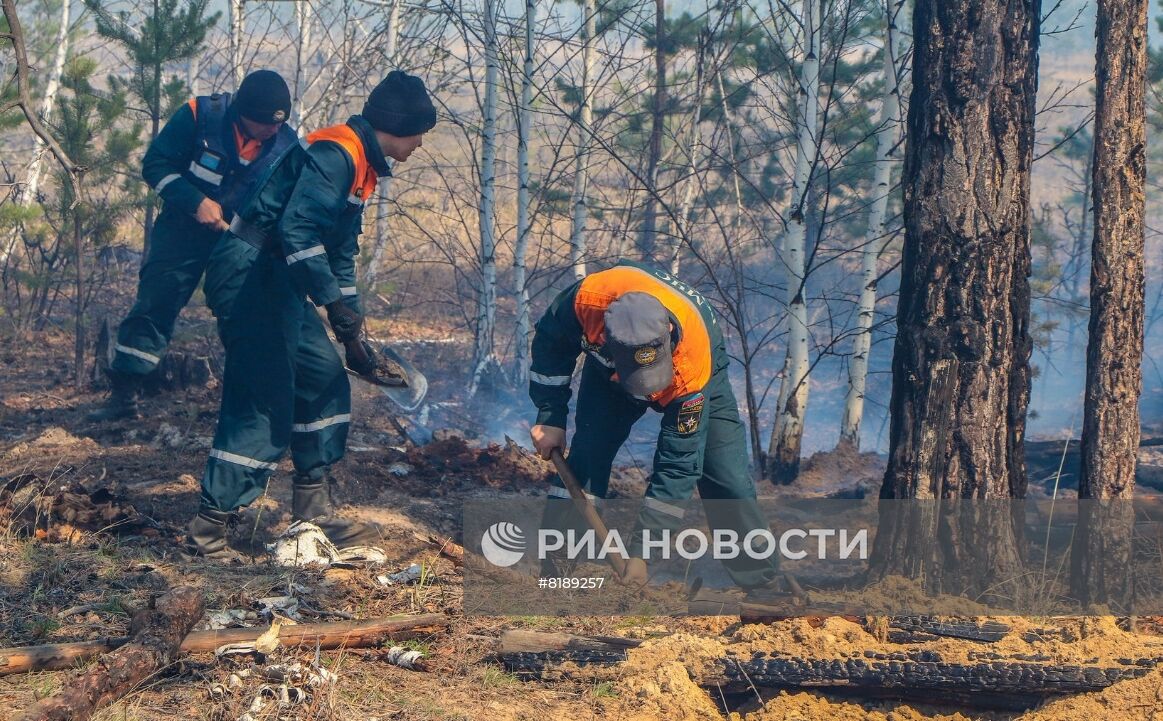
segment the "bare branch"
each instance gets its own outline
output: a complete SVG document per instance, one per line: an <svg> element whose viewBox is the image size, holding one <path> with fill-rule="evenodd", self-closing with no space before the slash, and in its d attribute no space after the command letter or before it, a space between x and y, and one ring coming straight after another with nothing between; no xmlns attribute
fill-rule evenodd
<svg viewBox="0 0 1163 721"><path fill-rule="evenodd" d="M49 149L67 175L72 188L74 205L79 201L79 178L86 170L73 162L33 110L29 78L30 70L22 28L14 0L0 0L11 32L5 35L12 43L16 61L16 70L18 89L18 98L10 103L8 109L19 107L33 131Z"/></svg>

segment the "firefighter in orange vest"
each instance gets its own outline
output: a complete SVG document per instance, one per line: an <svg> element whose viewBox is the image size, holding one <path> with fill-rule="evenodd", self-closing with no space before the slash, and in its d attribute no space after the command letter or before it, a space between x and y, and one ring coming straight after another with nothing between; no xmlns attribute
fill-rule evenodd
<svg viewBox="0 0 1163 721"><path fill-rule="evenodd" d="M748 530L769 528L755 502L756 492L748 467L745 431L728 378L728 359L721 331L708 301L694 289L666 272L625 260L613 268L591 274L557 296L538 323L532 346L530 395L539 412L530 433L536 450L547 460L554 449L564 450L572 374L579 354L586 353L576 404L575 427L568 463L588 493L605 498L612 464L634 423L650 408L663 414L652 470L638 522L640 528L676 530L685 514L685 505L697 489L703 501L732 499L736 503L707 505L708 519L714 527ZM765 587L776 577L776 563L743 555L723 562L735 583L744 588ZM629 544L628 582L641 584L647 580L647 567L641 555L640 533ZM563 524L573 504L551 502L545 525ZM569 498L560 480L556 479L550 496Z"/></svg>
<svg viewBox="0 0 1163 721"><path fill-rule="evenodd" d="M227 525L233 511L257 499L288 447L294 464L292 517L316 523L339 548L379 540L377 529L336 516L331 501L328 467L344 455L351 410L348 376L315 308L324 306L334 336L347 349L346 366L360 374L374 374L377 354L367 353L360 336L364 317L356 285L355 268L363 209L381 177L389 175L388 157L402 163L422 144L422 136L436 124L436 111L420 78L393 70L371 93L361 113L345 123L313 132L281 158L248 203L238 212L211 255L204 288L226 352L222 402L217 430L203 476L200 508L189 529L190 544L197 554L225 559L237 556L227 545Z"/></svg>

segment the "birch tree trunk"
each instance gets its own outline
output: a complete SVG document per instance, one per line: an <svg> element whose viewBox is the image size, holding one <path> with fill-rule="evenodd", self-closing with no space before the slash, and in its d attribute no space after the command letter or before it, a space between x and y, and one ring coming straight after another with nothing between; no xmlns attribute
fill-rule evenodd
<svg viewBox="0 0 1163 721"><path fill-rule="evenodd" d="M594 67L594 37L596 33L596 13L594 0L583 0L582 62L583 66L578 123L578 139L575 151L575 167L572 204L573 210L570 241L571 259L575 278L581 280L586 274L586 241L585 228L587 217L588 167L592 130L592 91Z"/></svg>
<svg viewBox="0 0 1163 721"><path fill-rule="evenodd" d="M474 359L475 367L470 389L470 396L474 394L488 365L495 360L493 355L496 301L495 219L496 116L497 106L497 88L499 67L496 29L495 0L484 0L484 35L486 68L483 116L484 124L480 174L481 194L479 218L481 245L480 257L482 278L479 299Z"/></svg>
<svg viewBox="0 0 1163 721"><path fill-rule="evenodd" d="M916 516L881 520L871 560L873 577L893 574L924 577L926 592L966 594L970 597L1025 599L1035 590L1024 575L1017 538L1022 518L1010 500L1025 498L1027 483L1023 444L1030 389L1030 172L1033 160L1040 9L1038 0L917 0L914 11L914 51L903 182L905 231L893 371L889 459L881 495L882 510L887 499L923 499L927 502L904 504Z"/></svg>
<svg viewBox="0 0 1163 721"><path fill-rule="evenodd" d="M530 318L530 300L526 282L526 257L530 232L529 203L529 190L530 176L528 150L532 116L531 110L534 60L534 29L536 18L536 0L525 0L525 47L520 102L517 121L518 139L517 239L514 254L514 293L517 300L516 345L516 371L514 381L518 389L528 382Z"/></svg>
<svg viewBox="0 0 1163 721"><path fill-rule="evenodd" d="M377 194L380 200L377 204L376 227L376 240L371 255L364 271L364 284L370 290L374 289L383 270L387 248L388 232L387 197L392 184L392 176L389 175L381 180L377 187ZM400 0L391 0L388 15L388 26L386 30L386 55L389 67L394 69L397 64L397 49L400 30Z"/></svg>
<svg viewBox="0 0 1163 721"><path fill-rule="evenodd" d="M652 262L655 254L657 216L657 185L658 171L662 150L662 138L665 120L666 92L665 29L665 0L655 0L655 88L652 113L652 123L648 151L646 178L646 201L642 228L638 243L638 249L641 259L646 262Z"/></svg>
<svg viewBox="0 0 1163 721"><path fill-rule="evenodd" d="M199 55L195 55L187 60L187 67L186 72L187 76L186 83L192 96L196 97L201 94L200 90L201 86L200 83L201 59Z"/></svg>
<svg viewBox="0 0 1163 721"><path fill-rule="evenodd" d="M876 284L878 260L887 236L886 213L891 188L892 152L896 145L900 111L899 78L896 60L903 55L903 43L897 25L898 18L903 18L905 0L889 0L886 9L886 31L883 51L884 92L878 125L876 159L873 187L874 198L869 213L868 225L862 251L861 291L852 356L849 362L849 383L841 426L840 445L860 450L860 428L862 419L877 292Z"/></svg>
<svg viewBox="0 0 1163 721"><path fill-rule="evenodd" d="M295 67L295 72L293 88L294 96L292 106L291 121L299 136L303 137L307 134L305 112L305 94L308 83L306 66L307 60L311 53L310 48L312 40L311 31L313 19L313 10L308 0L294 0L294 18L297 31Z"/></svg>
<svg viewBox="0 0 1163 721"><path fill-rule="evenodd" d="M1093 176L1094 227L1090 287L1090 317L1081 452L1079 533L1074 536L1073 588L1083 604L1113 603L1120 607L1132 593L1130 501L1133 495L1140 426L1138 402L1142 386L1141 366L1144 338L1145 149L1145 106L1148 18L1147 0L1099 0L1097 7L1096 94Z"/></svg>
<svg viewBox="0 0 1163 721"><path fill-rule="evenodd" d="M701 37L696 60L696 85L695 102L689 147L689 174L686 182L679 216L684 226L675 233L670 255L669 270L671 275L677 276L680 272L681 250L684 240L689 242L691 238L692 215L695 183L697 176L699 157L702 144L701 113L703 98L705 44Z"/></svg>
<svg viewBox="0 0 1163 721"><path fill-rule="evenodd" d="M68 53L70 36L69 32L71 0L62 0L59 30L56 39L56 50L51 74L46 85L39 112L40 118L44 121L50 121L60 87L60 83ZM37 138L33 157L27 170L23 186L18 189L17 200L22 206L29 207L36 199L39 189L47 147L41 139ZM10 233L0 255L0 265L5 264L11 255L19 238L19 228L14 228Z"/></svg>
<svg viewBox="0 0 1163 721"><path fill-rule="evenodd" d="M244 8L245 0L229 0L230 40L229 45L230 59L230 68L235 90L240 86L244 76L242 54L242 39L244 24Z"/></svg>
<svg viewBox="0 0 1163 721"><path fill-rule="evenodd" d="M810 194L811 172L817 153L818 94L819 90L820 16L821 0L803 0L803 21L805 56L801 66L797 106L797 146L792 199L785 238L783 258L787 273L789 327L787 353L777 408L777 415L771 438L766 470L769 479L778 484L792 483L798 473L809 386L809 364L806 296L806 226L805 207Z"/></svg>

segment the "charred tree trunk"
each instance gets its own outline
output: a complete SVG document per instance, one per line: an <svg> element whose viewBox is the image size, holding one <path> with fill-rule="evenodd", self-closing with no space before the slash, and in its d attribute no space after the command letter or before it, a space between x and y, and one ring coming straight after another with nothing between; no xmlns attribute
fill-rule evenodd
<svg viewBox="0 0 1163 721"><path fill-rule="evenodd" d="M927 503L911 503L909 514L881 500L886 513L873 551L875 573L921 573L932 592L1019 594L1020 553L1017 546L1017 521L1004 499L1024 498L1027 482L1022 447L1030 384L1030 228L1029 197L1038 61L1040 0L917 0L914 17L915 53L903 184L905 235L891 405L890 456L881 499L926 499Z"/></svg>
<svg viewBox="0 0 1163 721"><path fill-rule="evenodd" d="M1130 598L1131 525L1130 500L1133 494L1140 427L1138 403L1142 382L1141 366L1144 330L1145 99L1147 55L1147 0L1099 0L1097 7L1096 104L1093 173L1094 229L1090 289L1090 315L1082 441L1082 465L1079 489L1081 533L1076 534L1072 564L1072 587L1083 604L1124 602Z"/></svg>

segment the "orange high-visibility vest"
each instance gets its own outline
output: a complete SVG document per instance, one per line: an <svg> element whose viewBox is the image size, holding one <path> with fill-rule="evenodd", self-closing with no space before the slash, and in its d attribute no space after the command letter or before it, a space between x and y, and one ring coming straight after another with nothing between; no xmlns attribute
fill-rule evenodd
<svg viewBox="0 0 1163 721"><path fill-rule="evenodd" d="M349 196L349 202L363 206L374 192L377 185L378 177L375 170L368 161L363 143L355 129L348 125L342 124L311 132L305 139L310 143L325 141L334 142L344 149L352 160L355 167L355 175Z"/></svg>
<svg viewBox="0 0 1163 721"><path fill-rule="evenodd" d="M583 279L575 297L574 309L582 328L585 342L590 347L601 347L605 342L604 314L607 308L623 294L631 292L644 292L656 297L678 322L681 330L679 340L673 350L674 377L671 386L650 396L649 400L664 406L677 398L702 390L709 381L713 370L711 341L709 329L694 299L646 271L635 266L619 265L607 270L591 274Z"/></svg>

